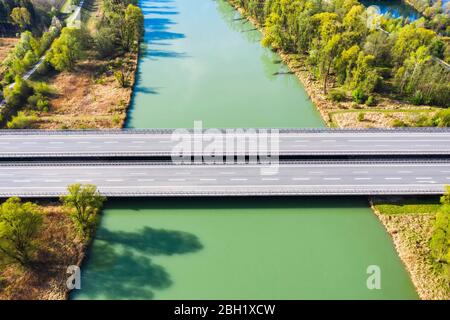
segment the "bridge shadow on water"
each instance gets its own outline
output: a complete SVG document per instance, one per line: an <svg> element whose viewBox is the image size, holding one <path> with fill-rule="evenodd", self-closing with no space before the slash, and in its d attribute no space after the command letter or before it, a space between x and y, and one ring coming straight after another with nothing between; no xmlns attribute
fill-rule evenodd
<svg viewBox="0 0 450 320"><path fill-rule="evenodd" d="M107 207L111 206L115 209L122 210L145 211L149 209L166 209L170 210L177 209L197 209L201 210L228 209L256 209L271 208L275 209L290 208L360 208L369 207L367 197L363 196L271 196L263 197L244 196L240 197L178 197L168 198L164 197L144 198L120 199L109 199Z"/></svg>
<svg viewBox="0 0 450 320"><path fill-rule="evenodd" d="M85 264L88 271L82 278L81 299L94 299L100 297L104 299L153 299L155 290L161 290L169 287L173 284L170 276L164 268L152 261L152 256L168 256L191 253L201 250L203 246L195 235L186 232L145 227L138 232L112 231L103 228L99 228L95 242ZM72 294L72 298L77 298L78 292Z"/></svg>

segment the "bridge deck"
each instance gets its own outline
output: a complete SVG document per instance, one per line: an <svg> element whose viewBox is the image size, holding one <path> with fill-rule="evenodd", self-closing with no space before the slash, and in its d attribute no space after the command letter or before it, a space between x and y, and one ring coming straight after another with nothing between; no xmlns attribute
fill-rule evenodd
<svg viewBox="0 0 450 320"><path fill-rule="evenodd" d="M256 196L267 195L339 195L348 194L355 195L396 194L442 194L445 184L450 184L450 163L443 161L388 161L370 162L364 161L352 162L348 161L330 162L313 161L315 162L299 162L281 163L277 174L265 175L261 165L182 165L160 164L153 162L93 162L88 164L72 163L47 163L41 164L0 162L0 196L5 197L13 196L28 197L56 197L66 192L67 185L74 183L91 183L97 185L104 195L116 197L147 196L215 196L252 195Z"/></svg>
<svg viewBox="0 0 450 320"><path fill-rule="evenodd" d="M65 131L30 131L0 130L0 158L18 158L71 157L131 157L171 156L174 147L180 141L174 141L172 136L173 130L150 130ZM299 155L419 155L427 154L434 155L450 155L450 129L420 129L367 130L321 129L280 129L279 136L279 154L292 156ZM232 148L232 154L241 154L255 151L256 143L240 148ZM203 154L204 147L198 152L192 147L191 154ZM227 137L235 138L249 135L235 134ZM198 135L193 135L192 139L200 139ZM223 154L231 154L225 149ZM220 135L212 134L213 139ZM210 144L204 141L203 146Z"/></svg>

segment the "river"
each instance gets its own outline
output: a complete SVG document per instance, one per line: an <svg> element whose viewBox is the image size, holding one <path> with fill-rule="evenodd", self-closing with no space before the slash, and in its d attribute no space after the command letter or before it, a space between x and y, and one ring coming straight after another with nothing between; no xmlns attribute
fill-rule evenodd
<svg viewBox="0 0 450 320"><path fill-rule="evenodd" d="M348 299L416 299L417 295L387 233L371 211L365 198L325 198L275 197L271 198L169 198L112 200L108 202L88 258L82 268L82 288L70 296L76 299ZM178 127L193 127L193 120L202 120L205 127L316 127L324 124L300 83L280 60L279 56L259 45L261 35L223 0L140 0L145 17L145 38L134 95L127 126L141 128ZM369 290L366 284L367 267L377 265L381 271L381 289Z"/></svg>

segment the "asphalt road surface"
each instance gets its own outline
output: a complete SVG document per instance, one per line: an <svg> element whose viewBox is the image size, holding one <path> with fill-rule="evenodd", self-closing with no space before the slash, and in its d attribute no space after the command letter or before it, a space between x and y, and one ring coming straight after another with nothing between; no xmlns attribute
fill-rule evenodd
<svg viewBox="0 0 450 320"><path fill-rule="evenodd" d="M192 154L205 155L211 142L215 141L216 150L217 154L247 154L251 152L265 152L260 146L266 146L269 150L278 151L280 155L426 155L450 155L450 130L416 130L412 129L398 130L325 130L290 130L282 131L275 137L266 143L262 139L258 144L251 136L239 134L225 136L216 134L200 136L196 135L174 136L169 132L146 130L102 131L72 132L43 132L32 131L28 132L5 130L0 132L0 158L51 157L79 157L102 156L106 157L137 156L172 156L175 152L176 146L180 146L181 139L186 139L183 148L184 156L188 153ZM245 143L238 144L238 138Z"/></svg>
<svg viewBox="0 0 450 320"><path fill-rule="evenodd" d="M261 165L242 164L220 165L183 165L161 164L154 162L111 162L83 164L77 163L46 163L42 164L5 162L0 163L0 196L41 197L57 196L65 192L67 186L74 183L95 184L104 195L111 196L210 196L219 195L223 196L242 195L353 195L388 194L442 194L445 184L450 184L450 163L443 161L424 161L352 162L348 161L332 162L313 161L315 162L293 162L280 164L276 173Z"/></svg>

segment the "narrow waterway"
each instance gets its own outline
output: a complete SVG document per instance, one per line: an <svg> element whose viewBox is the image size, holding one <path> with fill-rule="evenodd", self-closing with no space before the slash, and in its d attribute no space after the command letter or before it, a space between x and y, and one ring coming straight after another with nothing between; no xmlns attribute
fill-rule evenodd
<svg viewBox="0 0 450 320"><path fill-rule="evenodd" d="M108 202L88 259L82 268L82 290L73 293L72 298L83 299L324 299L413 299L417 297L411 282L386 233L368 206L366 198L281 198L174 198L113 200ZM298 81L288 70L277 55L259 46L260 35L251 24L242 19L224 0L142 0L140 4L145 14L145 49L140 59L138 80L128 123L129 127L149 128L170 127L192 127L194 120L202 120L205 127L304 127L323 126L323 122ZM366 285L367 269L372 264L381 268L381 290L369 290Z"/></svg>

